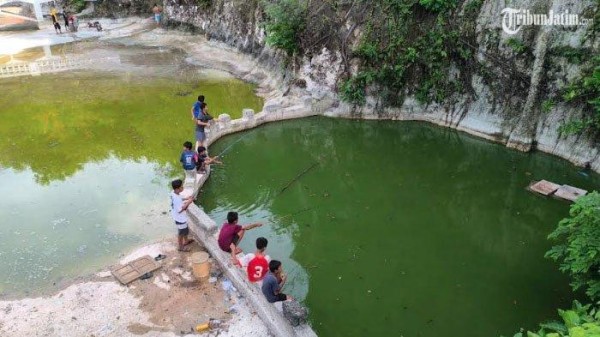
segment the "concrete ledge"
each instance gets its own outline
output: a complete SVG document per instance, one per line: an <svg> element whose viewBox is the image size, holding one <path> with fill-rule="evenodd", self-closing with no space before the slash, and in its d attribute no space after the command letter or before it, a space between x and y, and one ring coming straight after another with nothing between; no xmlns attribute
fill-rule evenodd
<svg viewBox="0 0 600 337"><path fill-rule="evenodd" d="M258 286L249 282L243 270L236 267L231 263L230 255L222 251L218 245L217 240L218 224L193 203L188 209L187 213L190 219L189 226L193 236L202 243L236 288L248 301L274 336L281 337L316 337L316 334L307 323L294 328L289 323L275 306L267 301ZM206 143L209 145L226 135L247 130L268 122L306 117L316 115L302 103L286 107L277 104L265 107L265 111L255 114L252 109L244 109L242 118L233 120L226 114L221 115L207 127L207 138ZM210 170L205 174L196 174L194 188L185 188L182 194L186 196L192 195L196 196L210 174Z"/></svg>

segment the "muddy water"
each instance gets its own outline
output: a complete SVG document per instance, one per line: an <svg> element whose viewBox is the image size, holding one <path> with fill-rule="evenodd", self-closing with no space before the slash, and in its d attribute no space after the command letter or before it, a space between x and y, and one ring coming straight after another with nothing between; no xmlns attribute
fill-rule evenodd
<svg viewBox="0 0 600 337"><path fill-rule="evenodd" d="M252 251L255 237L264 236L270 239L268 254L282 260L290 278L286 291L302 299L310 309L313 326L320 336L511 336L521 327L536 329L537 323L556 318L556 308L568 306L573 298L566 277L559 272L556 264L542 257L552 244L545 238L563 217L568 216L567 202L539 196L525 190L530 181L543 179L570 184L591 190L600 187L599 175L587 176L565 161L541 153L523 154L449 130L414 122L355 121L319 118L276 123L224 138L212 146L217 152L243 137L224 157L225 165L214 169L203 197L205 210L221 222L228 210L239 210L243 222L262 221L266 226L248 232L242 243L242 249Z"/></svg>
<svg viewBox="0 0 600 337"><path fill-rule="evenodd" d="M168 212L169 181L182 173L178 161L183 142L194 138L190 109L198 94L205 94L212 115L228 112L234 118L240 116L243 108L262 109L262 100L255 96L253 86L221 73L186 65L182 55L162 49L92 43L80 43L47 49L39 48L11 56L15 60L32 62L41 58L87 57L91 60L86 67L59 73L0 79L0 250L0 294L5 297L34 294L61 282L116 262L116 258L134 245L175 233Z"/></svg>

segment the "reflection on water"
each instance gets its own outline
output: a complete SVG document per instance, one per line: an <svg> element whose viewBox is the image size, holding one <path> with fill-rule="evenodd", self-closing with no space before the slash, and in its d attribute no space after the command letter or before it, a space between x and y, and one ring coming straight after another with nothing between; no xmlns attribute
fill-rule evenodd
<svg viewBox="0 0 600 337"><path fill-rule="evenodd" d="M520 327L536 328L538 322L555 318L556 308L568 306L573 296L565 276L560 273L556 264L542 257L551 244L545 237L568 212L568 203L527 192L525 188L532 180L547 179L592 190L600 186L599 175L581 176L577 168L562 160L547 155L520 153L449 130L418 123L361 121L313 118L267 125L248 132L223 158L225 165L214 169L201 202L210 214L222 221L226 210L237 210L246 222L263 221L266 225L250 232L253 238L261 234L277 244L268 253L290 265L296 261L302 266L298 284L309 280L308 289L294 285L290 292L300 297L310 307L313 326L322 336L489 336L510 335ZM212 149L218 152L237 140L238 135L219 140ZM244 239L243 249L252 250L253 241ZM294 180L314 163L318 166Z"/></svg>
<svg viewBox="0 0 600 337"><path fill-rule="evenodd" d="M3 272L0 276L0 292L19 293L47 287L58 280L80 275L105 265L115 263L114 258L133 244L160 237L172 232L168 215L162 214L168 210L167 178L160 174L160 165L143 160L138 162L126 161L111 157L101 162L85 164L80 171L65 181L56 181L44 186L35 182L34 175L29 169L19 172L10 169L0 170L0 181L5 192L0 195L0 204L3 210L0 214L0 268ZM158 227L149 227L150 222L161 225Z"/></svg>
<svg viewBox="0 0 600 337"><path fill-rule="evenodd" d="M133 245L174 233L168 213L169 180L181 174L179 159L183 142L194 139L194 129L190 109L198 94L205 94L212 115L227 112L237 119L243 108L262 109L262 100L254 95L254 87L229 76L210 76L198 69L182 64L182 55L165 50L130 47L124 48L80 43L51 48L53 55L91 54L99 58L118 55L123 60L116 69L104 69L104 64L95 64L96 69L84 72L65 72L38 76L0 79L0 119L0 184L2 191L0 197L0 296L14 296L26 293L32 294L59 281L84 274L99 267L115 263L115 258ZM37 58L44 49L29 51L15 56L21 59Z"/></svg>

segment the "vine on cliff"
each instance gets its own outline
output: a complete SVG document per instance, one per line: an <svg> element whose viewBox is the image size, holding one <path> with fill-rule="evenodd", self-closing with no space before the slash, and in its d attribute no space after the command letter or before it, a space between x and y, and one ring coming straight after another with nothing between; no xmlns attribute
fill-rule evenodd
<svg viewBox="0 0 600 337"><path fill-rule="evenodd" d="M469 37L474 34L474 20L482 4L482 0L472 0L467 3L463 13L457 11L458 2L454 0L384 0L372 4L367 21L366 30L360 43L351 55L361 61L358 73L346 79L340 86L340 94L343 100L358 105L364 105L368 87L377 88L378 96L384 104L395 106L401 105L406 94L413 94L421 103L442 102L447 101L452 95L467 93L470 86L469 69L477 68L477 63L473 59L472 47L468 42Z"/></svg>

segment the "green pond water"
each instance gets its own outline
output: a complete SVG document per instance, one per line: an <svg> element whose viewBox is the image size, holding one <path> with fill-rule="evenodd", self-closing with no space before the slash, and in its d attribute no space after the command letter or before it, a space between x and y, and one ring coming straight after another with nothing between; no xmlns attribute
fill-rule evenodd
<svg viewBox="0 0 600 337"><path fill-rule="evenodd" d="M544 179L595 190L600 184L598 175L586 176L568 162L541 153L527 154L518 152L453 131L415 122L365 121L311 118L277 123L224 138L212 146L211 153L217 153L236 142L224 156L225 166L214 168L200 201L209 214L222 223L228 210L239 210L241 223L260 221L266 225L248 232L241 245L245 251L252 251L255 238L262 235L269 239L268 255L282 261L290 279L286 291L299 298L310 308L312 325L320 336L511 336L521 327L535 329L539 322L557 318L556 308L569 306L575 296L555 263L542 257L551 244L546 237L562 218L568 215L569 203L528 193L525 188L532 180ZM308 169L306 173L289 185L299 174Z"/></svg>
<svg viewBox="0 0 600 337"><path fill-rule="evenodd" d="M54 56L81 54L112 56L112 63L101 65L93 64L93 69L81 70L30 77L0 79L0 248L0 297L6 298L37 294L41 291L57 288L74 277L81 276L117 262L117 258L134 247L176 233L169 215L169 180L183 175L178 160L183 142L194 139L194 126L191 119L190 109L198 94L204 94L214 116L226 111L236 119L244 107L261 111L263 101L254 95L254 86L222 73L208 71L184 64L182 55L152 48L105 46L99 51L84 43L51 48ZM18 54L31 60L44 55L36 49Z"/></svg>

